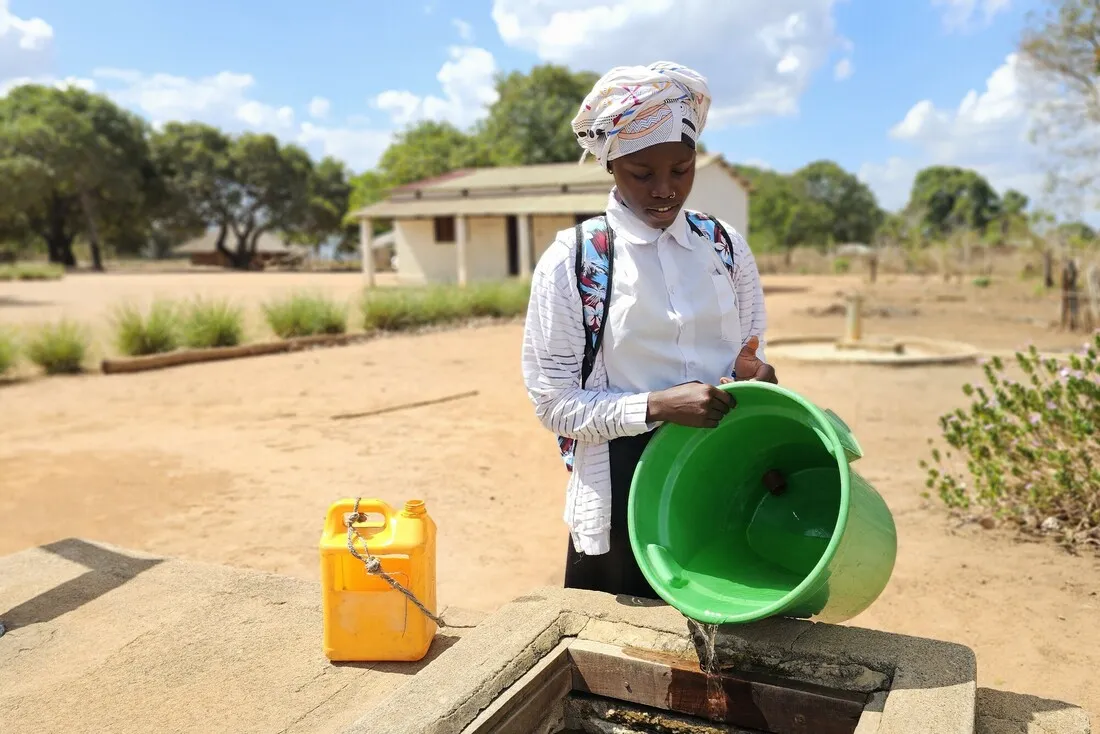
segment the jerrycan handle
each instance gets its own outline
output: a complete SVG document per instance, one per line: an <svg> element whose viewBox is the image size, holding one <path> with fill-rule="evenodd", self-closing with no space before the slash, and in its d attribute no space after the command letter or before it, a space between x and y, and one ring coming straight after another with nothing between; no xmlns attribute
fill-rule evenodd
<svg viewBox="0 0 1100 734"><path fill-rule="evenodd" d="M344 498L332 504L328 511L325 526L325 532L328 536L345 534L347 530L347 522L355 508L355 498ZM395 513L392 507L380 499L362 498L359 502L359 511L360 515L377 514L382 515L387 526L391 523Z"/></svg>

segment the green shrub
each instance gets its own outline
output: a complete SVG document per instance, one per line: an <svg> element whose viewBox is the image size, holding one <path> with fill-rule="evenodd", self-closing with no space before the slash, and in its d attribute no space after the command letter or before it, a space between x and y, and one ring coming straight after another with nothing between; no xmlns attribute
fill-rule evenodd
<svg viewBox="0 0 1100 734"><path fill-rule="evenodd" d="M851 262L846 258L836 258L833 262L833 268L834 274L847 274L851 268Z"/></svg>
<svg viewBox="0 0 1100 734"><path fill-rule="evenodd" d="M28 358L50 375L82 372L88 348L88 339L83 329L76 323L66 320L40 327L26 344L25 351Z"/></svg>
<svg viewBox="0 0 1100 734"><path fill-rule="evenodd" d="M182 317L181 327L183 343L189 348L210 348L235 346L243 342L244 328L244 314L243 309L225 300L211 300L197 299L188 306Z"/></svg>
<svg viewBox="0 0 1100 734"><path fill-rule="evenodd" d="M992 281L990 277L986 276L978 276L973 279L972 283L975 287L984 288L989 287Z"/></svg>
<svg viewBox="0 0 1100 734"><path fill-rule="evenodd" d="M402 331L433 325L445 325L475 318L508 318L522 315L526 311L529 295L529 284L523 281L506 281L504 282L474 284L464 288L456 286L442 285L414 288L369 289L365 294L361 306L365 330Z"/></svg>
<svg viewBox="0 0 1100 734"><path fill-rule="evenodd" d="M31 281L56 280L64 277L65 271L62 266L48 263L17 263L12 265L0 265L0 281L10 281L14 280Z"/></svg>
<svg viewBox="0 0 1100 734"><path fill-rule="evenodd" d="M283 299L268 303L263 306L265 317L272 331L282 339L323 334L341 334L347 331L347 311L346 307L318 294L297 293Z"/></svg>
<svg viewBox="0 0 1100 734"><path fill-rule="evenodd" d="M1024 380L1018 382L1006 377L1004 361L996 357L983 365L986 386L964 385L963 392L972 401L968 410L958 409L939 418L943 440L950 449L931 448L931 461L920 461L927 474L927 483L950 508L968 509L976 505L1003 519L1014 521L1026 530L1061 534L1067 543L1100 538L1100 331L1080 354L1071 355L1066 363L1042 357L1034 347L1015 356ZM970 481L957 471L958 462L964 462ZM960 455L957 463L953 460L952 449Z"/></svg>
<svg viewBox="0 0 1100 734"><path fill-rule="evenodd" d="M117 309L114 320L116 333L115 340L116 346L121 353L128 356L137 356L169 352L177 349L180 343L180 328L178 311L174 305L165 301L154 302L148 312L144 313L135 306L128 304Z"/></svg>
<svg viewBox="0 0 1100 734"><path fill-rule="evenodd" d="M15 365L18 355L18 345L13 335L5 331L0 331L0 376L4 375Z"/></svg>

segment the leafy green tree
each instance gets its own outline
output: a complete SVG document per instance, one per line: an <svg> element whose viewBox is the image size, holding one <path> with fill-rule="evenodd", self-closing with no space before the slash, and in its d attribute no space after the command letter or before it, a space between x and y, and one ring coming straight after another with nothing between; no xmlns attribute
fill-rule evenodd
<svg viewBox="0 0 1100 734"><path fill-rule="evenodd" d="M919 171L914 180L907 210L924 212L922 225L928 237L944 238L955 232L967 229L983 233L988 225L997 218L1001 209L1000 198L986 179L973 170L944 166L932 166Z"/></svg>
<svg viewBox="0 0 1100 734"><path fill-rule="evenodd" d="M852 242L869 243L883 219L884 215L869 187L852 174L846 171L833 161L822 160L811 163L795 172L793 176L795 182L807 199L820 205L829 212L826 228L833 242L842 243Z"/></svg>
<svg viewBox="0 0 1100 734"><path fill-rule="evenodd" d="M333 158L327 157L316 165L308 183L308 198L304 218L293 230L291 239L316 247L333 235L340 235L342 248L355 239L356 233L354 228L344 223L352 188L344 164Z"/></svg>
<svg viewBox="0 0 1100 734"><path fill-rule="evenodd" d="M248 268L253 260L259 238L265 233L279 231L286 233L306 231L311 209L311 182L314 176L313 164L307 153L298 146L279 143L274 136L263 134L246 134L231 138L215 128L199 123L171 123L154 137L155 156L173 199L178 204L173 217L173 227L187 229L199 225L217 230L216 247L235 268Z"/></svg>
<svg viewBox="0 0 1100 734"><path fill-rule="evenodd" d="M395 140L386 150L379 161L378 170L387 188L441 175L467 165L467 156L473 147L468 135L449 123L430 121L423 121L407 128L395 136Z"/></svg>
<svg viewBox="0 0 1100 734"><path fill-rule="evenodd" d="M498 99L491 107L487 118L474 137L484 145L494 165L520 165L577 161L581 152L570 124L584 98L599 78L596 73L572 71L566 67L552 64L543 64L533 68L527 74L517 71L498 76L496 83Z"/></svg>
<svg viewBox="0 0 1100 734"><path fill-rule="evenodd" d="M124 111L107 98L73 87L61 89L39 85L24 85L11 90L0 102L0 187L6 193L0 203L0 220L14 223L45 241L50 261L70 267L77 265L71 245L79 233L88 238L95 270L103 270L101 232L126 233L140 240L141 232L126 222L141 222L157 204L162 193L146 140L147 124L134 114Z"/></svg>

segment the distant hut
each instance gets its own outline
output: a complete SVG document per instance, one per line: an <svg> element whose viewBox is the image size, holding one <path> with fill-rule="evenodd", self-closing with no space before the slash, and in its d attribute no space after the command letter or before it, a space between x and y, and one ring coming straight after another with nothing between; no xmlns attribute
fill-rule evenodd
<svg viewBox="0 0 1100 734"><path fill-rule="evenodd" d="M256 245L256 251L251 265L255 270L274 265L296 265L308 258L310 253L309 248L296 245L289 245L283 242L276 233L264 233L259 238ZM231 262L216 247L218 232L212 231L201 237L194 239L174 248L173 253L180 256L187 256L193 266L231 267ZM225 243L226 248L233 252L236 247L236 238L230 235Z"/></svg>

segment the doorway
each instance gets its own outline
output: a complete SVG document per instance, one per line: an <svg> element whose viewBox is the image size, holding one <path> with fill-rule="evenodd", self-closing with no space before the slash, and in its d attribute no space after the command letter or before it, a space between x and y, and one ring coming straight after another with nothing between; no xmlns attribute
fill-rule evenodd
<svg viewBox="0 0 1100 734"><path fill-rule="evenodd" d="M510 215L506 217L506 233L508 264L508 276L518 276L520 269L518 219L516 215Z"/></svg>

